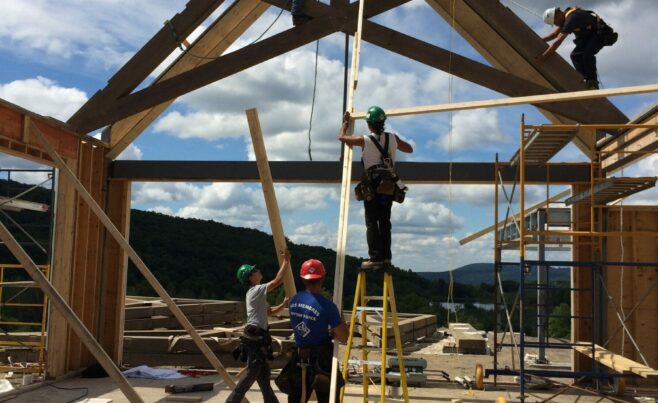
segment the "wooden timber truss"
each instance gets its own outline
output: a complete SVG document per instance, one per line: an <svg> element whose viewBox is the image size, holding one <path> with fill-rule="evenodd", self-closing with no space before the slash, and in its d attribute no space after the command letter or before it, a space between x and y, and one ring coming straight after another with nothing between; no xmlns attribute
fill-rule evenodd
<svg viewBox="0 0 658 403"><path fill-rule="evenodd" d="M48 338L49 375L57 377L100 360L131 401L140 401L114 365L121 362L126 269L130 256L191 335L200 350L211 353L186 319L128 243L131 181L139 178L134 171L145 167L135 160L123 175L117 174L111 163L178 97L334 33L355 34L358 21L359 1L331 0L329 4L308 0L305 11L313 20L227 53L227 49L271 7L289 8L288 0L236 0L188 47L185 39L214 13L224 0L190 0L182 11L174 16L66 123L38 115L0 100L0 151L59 168L61 173L57 188L56 240L51 280L37 279L53 302ZM488 64L475 61L372 21L373 17L402 6L410 0L376 0L363 3L362 40L511 97L545 96L549 99L525 98L523 102L533 103L554 124L625 124L630 120L604 97L635 92L628 89L593 91L586 99L564 98L557 94L585 90L577 73L566 61L557 56L540 65L534 60L547 46L535 32L497 0L425 0L429 5L481 54ZM577 131L570 140L589 156L592 150L622 144L631 152L609 163L615 170L630 165L658 146L656 131L611 131L600 141ZM317 164L294 162L282 163L280 171L273 169L272 179L294 182L338 182L338 177L323 177ZM472 172L476 179L466 174L459 183L494 183L493 164L473 163L455 169ZM409 183L447 183L446 176L427 174L428 168L447 166L433 162L409 167ZM148 180L197 181L198 162L172 162L186 167L175 178L153 173ZM140 87L147 77L180 45L187 48L151 85ZM201 180L258 181L256 163L246 163L242 178L224 174ZM33 265L7 232L0 231L5 242L16 247L12 250L28 268ZM590 181L586 174L565 173L564 183L581 183ZM85 134L104 127L103 142ZM655 121L657 114L654 110L634 123ZM208 359L221 374L221 363ZM306 174L301 179L292 171ZM548 180L537 176L537 183Z"/></svg>

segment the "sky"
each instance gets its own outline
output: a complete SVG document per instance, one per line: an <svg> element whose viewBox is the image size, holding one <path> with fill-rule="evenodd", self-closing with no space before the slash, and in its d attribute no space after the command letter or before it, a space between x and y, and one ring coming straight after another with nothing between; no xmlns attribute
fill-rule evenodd
<svg viewBox="0 0 658 403"><path fill-rule="evenodd" d="M269 160L295 160L338 161L341 147L336 138L342 116L344 35L336 34L319 41L316 78L316 42L178 98L119 158L131 160L255 160L244 110L257 107ZM0 98L36 112L65 121L94 93L105 86L108 79L162 27L162 23L183 9L188 0L5 0L0 5ZM494 223L494 187L482 185L412 185L404 203L393 207L393 264L414 271L442 271L473 263L493 261L493 238L491 234L460 247L458 240ZM398 154L398 161L494 161L497 152L502 161L509 160L518 147L518 127L522 113L529 125L549 122L532 106L511 107L389 118L386 126L414 145L414 154ZM355 96L355 110L362 111L374 104L389 108L500 98L500 94L365 43L361 51L359 83ZM133 183L132 207L176 216L200 218L271 232L261 188L258 184L203 183ZM643 0L581 0L578 5L595 11L620 33L619 43L599 52L599 73L603 88L657 83L658 65L658 46L655 22L658 11L658 2ZM275 185L285 235L295 243L335 248L341 185ZM423 1L413 0L403 6L374 18L376 22L484 63L484 59ZM532 0L501 0L541 36L552 31L539 17L546 7L571 5L564 1ZM292 27L290 15L271 8L230 48L229 52L254 41L274 22L266 37ZM347 254L367 257L362 205L352 198L350 203ZM631 119L658 102L658 97L653 94L610 98ZM625 171L627 176L657 176L658 158L652 157ZM655 204L658 191L651 189L626 200L625 204ZM553 161L585 161L585 157L573 146L567 146ZM0 154L0 168L32 168L35 164ZM545 186L527 187L528 206L546 198ZM233 1L228 0L188 39L192 40ZM40 174L26 173L11 177L28 183L41 182ZM568 39L558 51L567 60L573 45ZM354 132L365 135L367 127L359 121ZM162 71L163 65L151 75L145 85ZM550 195L563 191L561 187L550 187ZM360 159L360 150L355 148L354 159ZM179 56L176 50L165 63ZM504 258L516 259L510 251Z"/></svg>

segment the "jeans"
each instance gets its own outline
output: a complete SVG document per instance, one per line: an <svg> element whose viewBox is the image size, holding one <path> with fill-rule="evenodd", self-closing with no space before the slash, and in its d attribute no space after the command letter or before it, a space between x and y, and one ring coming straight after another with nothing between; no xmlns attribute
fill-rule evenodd
<svg viewBox="0 0 658 403"><path fill-rule="evenodd" d="M376 195L376 197L369 201L364 201L366 230L368 249L368 253L371 261L382 261L386 259L390 260L392 256L391 251L391 216L392 200L389 196Z"/></svg>
<svg viewBox="0 0 658 403"><path fill-rule="evenodd" d="M304 7L305 0L292 0L291 9L291 13L293 16L297 16L304 15L303 9Z"/></svg>
<svg viewBox="0 0 658 403"><path fill-rule="evenodd" d="M225 403L238 403L242 401L246 393L256 380L262 392L265 403L278 403L278 399L275 395L270 383L270 367L266 360L258 350L249 348L247 363L247 369L245 373L239 380L236 387L227 399Z"/></svg>
<svg viewBox="0 0 658 403"><path fill-rule="evenodd" d="M603 44L602 39L598 34L594 33L586 37L578 40L575 47L570 56L575 68L582 76L586 80L597 80L596 55L602 48Z"/></svg>

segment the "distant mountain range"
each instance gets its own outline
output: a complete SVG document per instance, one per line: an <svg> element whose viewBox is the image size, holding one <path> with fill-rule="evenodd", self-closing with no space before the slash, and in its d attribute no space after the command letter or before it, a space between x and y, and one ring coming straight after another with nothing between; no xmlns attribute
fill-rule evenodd
<svg viewBox="0 0 658 403"><path fill-rule="evenodd" d="M489 284L493 284L494 278L493 263L473 263L453 270L453 281L459 283L473 285L478 285L482 283ZM551 282L556 281L570 281L570 269L563 267L552 267L549 271L549 279ZM442 272L417 272L415 273L429 280L434 281L442 280L449 282L450 278L450 274L447 270ZM519 282L519 274L518 267L506 266L501 273L501 280ZM527 281L532 282L536 281L536 270L531 271L533 272L526 274Z"/></svg>

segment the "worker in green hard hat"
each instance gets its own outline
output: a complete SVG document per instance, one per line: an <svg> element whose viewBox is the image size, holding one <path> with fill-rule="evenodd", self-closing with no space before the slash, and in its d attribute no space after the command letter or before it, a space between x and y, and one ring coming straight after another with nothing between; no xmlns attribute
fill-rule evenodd
<svg viewBox="0 0 658 403"><path fill-rule="evenodd" d="M268 315L275 314L287 306L288 302L288 297L279 305L274 307L269 307L267 301L267 294L279 287L283 281L285 272L290 266L290 252L286 249L283 253L283 261L274 279L262 285L263 275L255 265L244 264L239 267L237 273L237 280L248 288L246 295L246 303L247 319L240 345L233 355L247 360L247 369L240 378L235 388L226 401L228 403L241 402L254 382L258 383L266 403L279 403L270 384L270 367L267 360L272 358L271 345L272 341L268 329Z"/></svg>
<svg viewBox="0 0 658 403"><path fill-rule="evenodd" d="M361 181L355 190L357 199L364 201L366 230L369 259L361 264L363 269L370 269L390 265L392 257L391 248L391 210L393 201L403 202L406 189L395 171L394 164L397 150L407 153L413 153L413 146L399 137L397 133L385 131L386 114L380 106L370 106L365 117L370 133L366 135L348 135L348 130L351 118L349 112L345 112L342 125L338 135L338 140L350 146L362 146L362 156L361 160L364 168L364 174Z"/></svg>

